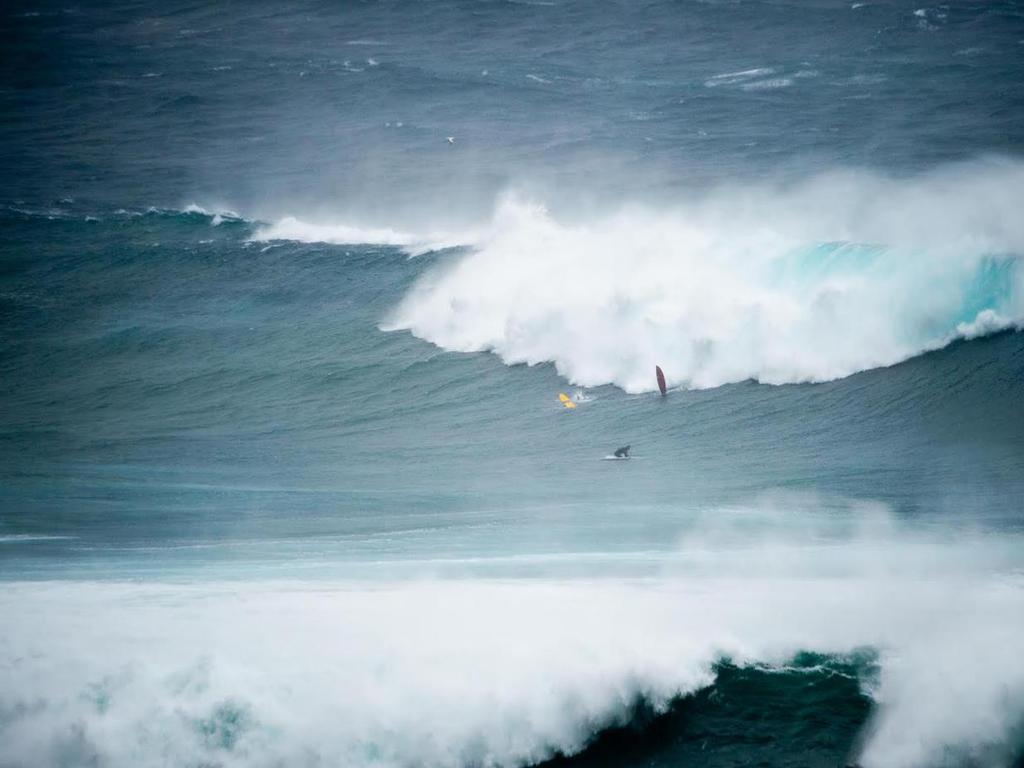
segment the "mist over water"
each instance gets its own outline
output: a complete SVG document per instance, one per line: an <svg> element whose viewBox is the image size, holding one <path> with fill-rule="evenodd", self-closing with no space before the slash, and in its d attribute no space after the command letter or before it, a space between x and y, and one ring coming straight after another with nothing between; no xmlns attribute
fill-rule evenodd
<svg viewBox="0 0 1024 768"><path fill-rule="evenodd" d="M1 12L0 98L0 766L336 766L861 765L867 768L1018 765L1024 752L1024 669L1017 651L1024 621L1024 154L1024 11L1017 2L925 6L898 2L583 3L549 2L102 4L17 3ZM657 396L654 365L664 368L671 392ZM603 460L628 443L631 461Z"/></svg>

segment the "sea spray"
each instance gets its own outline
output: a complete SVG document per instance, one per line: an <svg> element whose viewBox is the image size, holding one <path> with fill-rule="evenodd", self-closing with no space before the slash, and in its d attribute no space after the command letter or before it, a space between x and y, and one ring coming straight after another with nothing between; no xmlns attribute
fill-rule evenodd
<svg viewBox="0 0 1024 768"><path fill-rule="evenodd" d="M538 204L511 195L500 204L489 229L468 255L428 272L384 322L385 329L405 329L444 348L459 351L494 351L510 364L552 361L571 382L589 386L612 383L632 392L653 390L652 366L662 364L671 384L702 388L748 379L776 384L840 378L860 370L888 365L948 343L951 339L1014 326L1024 318L1024 273L1018 261L1024 250L1024 225L1014 206L1024 185L1024 165L982 163L900 180L863 173L837 173L813 178L795 186L723 189L686 204L661 208L625 206L607 216L563 223Z"/></svg>

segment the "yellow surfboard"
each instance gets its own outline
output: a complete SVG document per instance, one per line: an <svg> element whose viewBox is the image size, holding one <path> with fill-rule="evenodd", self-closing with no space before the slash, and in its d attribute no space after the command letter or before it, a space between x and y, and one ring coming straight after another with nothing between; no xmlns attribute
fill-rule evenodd
<svg viewBox="0 0 1024 768"><path fill-rule="evenodd" d="M561 403L565 408L569 409L573 409L577 407L570 397L564 393L559 393L558 397Z"/></svg>

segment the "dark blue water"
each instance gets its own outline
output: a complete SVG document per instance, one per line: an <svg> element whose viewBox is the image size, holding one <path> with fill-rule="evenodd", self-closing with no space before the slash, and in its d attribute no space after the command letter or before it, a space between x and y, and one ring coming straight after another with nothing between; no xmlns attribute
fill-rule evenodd
<svg viewBox="0 0 1024 768"><path fill-rule="evenodd" d="M594 765L1016 765L1024 722L1024 668L1015 652L1024 617L1024 217L1024 7L1017 3L555 3L13 4L0 25L0 766ZM655 364L669 377L668 396L656 394ZM631 461L607 460L630 443Z"/></svg>
<svg viewBox="0 0 1024 768"><path fill-rule="evenodd" d="M490 196L515 183L595 200L695 193L724 178L790 178L831 167L868 167L902 174L991 153L1019 153L1023 19L1019 4L1010 2L922 6L911 3L613 3L596 10L586 3L374 3L345 5L312 2L296 4L250 3L243 9L191 5L15 3L4 17L3 161L8 179L6 197L45 203L65 195L123 207L222 201L261 214L280 214L286 206L375 214L393 226L398 215L463 219L490 212ZM443 139L451 134L459 140L453 153Z"/></svg>

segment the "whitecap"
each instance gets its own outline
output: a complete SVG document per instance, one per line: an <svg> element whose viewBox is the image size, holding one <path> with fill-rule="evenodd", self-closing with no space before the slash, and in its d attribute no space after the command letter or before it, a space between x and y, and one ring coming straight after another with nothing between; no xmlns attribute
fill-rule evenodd
<svg viewBox="0 0 1024 768"><path fill-rule="evenodd" d="M773 78L745 83L741 85L741 89L749 91L760 90L769 90L790 87L794 81L790 78Z"/></svg>
<svg viewBox="0 0 1024 768"><path fill-rule="evenodd" d="M750 69L716 75L711 78L713 80L756 77L774 73L774 68L753 68Z"/></svg>
<svg viewBox="0 0 1024 768"><path fill-rule="evenodd" d="M210 218L210 225L217 226L225 221L229 221L241 220L242 218L237 212L227 209L210 210L195 203L190 203L178 211L173 211L188 214L194 214ZM155 211L158 209L149 209Z"/></svg>
<svg viewBox="0 0 1024 768"><path fill-rule="evenodd" d="M775 69L771 68L763 67L719 74L708 78L704 83L705 87L711 88L726 85L731 85L744 82L757 77L761 77L775 73Z"/></svg>
<svg viewBox="0 0 1024 768"><path fill-rule="evenodd" d="M272 223L259 227L252 237L252 241L290 240L300 242L318 242L343 245L348 244L388 245L398 247L411 256L417 256L428 252L461 246L471 241L472 234L457 235L440 233L419 234L383 227L368 227L336 222L328 223L316 223L304 221L292 216L286 216Z"/></svg>
<svg viewBox="0 0 1024 768"><path fill-rule="evenodd" d="M17 543L24 542L47 541L68 540L78 538L74 536L60 535L30 534L0 534L0 543Z"/></svg>

